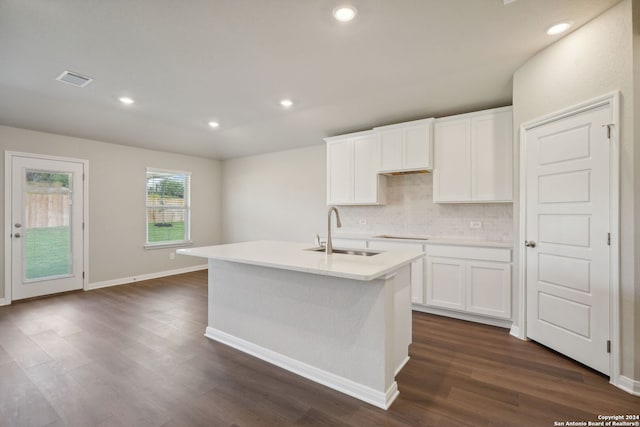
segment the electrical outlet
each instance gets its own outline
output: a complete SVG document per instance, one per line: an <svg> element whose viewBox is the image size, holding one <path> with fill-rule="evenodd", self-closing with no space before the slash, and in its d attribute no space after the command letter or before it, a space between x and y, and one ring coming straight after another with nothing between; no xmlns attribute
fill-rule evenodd
<svg viewBox="0 0 640 427"><path fill-rule="evenodd" d="M174 253L173 251L169 253L169 259L171 260L175 260L175 254L176 256L175 251Z"/></svg>
<svg viewBox="0 0 640 427"><path fill-rule="evenodd" d="M472 229L479 229L482 227L482 223L479 221L471 221L469 224L469 228Z"/></svg>
<svg viewBox="0 0 640 427"><path fill-rule="evenodd" d="M360 226L361 225L365 225L367 224L367 220L362 218L358 220Z"/></svg>

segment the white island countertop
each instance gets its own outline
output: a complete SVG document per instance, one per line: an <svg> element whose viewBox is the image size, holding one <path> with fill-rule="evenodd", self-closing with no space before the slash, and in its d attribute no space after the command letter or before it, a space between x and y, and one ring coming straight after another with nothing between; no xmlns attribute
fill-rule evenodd
<svg viewBox="0 0 640 427"><path fill-rule="evenodd" d="M327 256L324 252L317 252L306 250L314 247L314 244L277 241L251 241L247 242L201 247L177 249L178 254L253 265L350 279L367 281L382 277L397 270L398 268L424 256L424 252L413 250L383 251L373 256L350 255L335 253Z"/></svg>

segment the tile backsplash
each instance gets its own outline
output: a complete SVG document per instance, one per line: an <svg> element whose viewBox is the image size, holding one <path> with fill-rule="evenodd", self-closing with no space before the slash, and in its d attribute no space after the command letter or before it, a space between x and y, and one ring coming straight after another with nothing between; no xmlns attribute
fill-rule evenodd
<svg viewBox="0 0 640 427"><path fill-rule="evenodd" d="M363 233L413 235L424 235L433 237L487 240L513 240L512 203L450 204L434 204L432 200L433 182L433 174L411 174L387 177L387 204L382 206L343 206L339 207L343 227L338 231L348 233ZM481 223L481 228L469 228L472 221Z"/></svg>

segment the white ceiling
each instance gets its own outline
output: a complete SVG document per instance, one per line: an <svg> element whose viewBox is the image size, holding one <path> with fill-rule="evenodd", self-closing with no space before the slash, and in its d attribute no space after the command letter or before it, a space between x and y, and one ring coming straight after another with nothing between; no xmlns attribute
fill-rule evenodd
<svg viewBox="0 0 640 427"><path fill-rule="evenodd" d="M545 35L545 29L555 22L568 19L575 21L575 29L619 1L615 0L518 0L506 5L501 0L39 0L0 0L0 124L154 149L220 159L274 151L322 143L323 137L409 120L511 104L513 72L538 51L559 38ZM96 81L81 89L54 80L65 69L92 77ZM332 9L346 2L358 7L358 17L349 24L338 23L331 16ZM129 95L137 102L128 108L117 101L118 96ZM282 98L291 98L296 105L286 111L278 104ZM215 130L206 125L209 120L220 121L221 127Z"/></svg>

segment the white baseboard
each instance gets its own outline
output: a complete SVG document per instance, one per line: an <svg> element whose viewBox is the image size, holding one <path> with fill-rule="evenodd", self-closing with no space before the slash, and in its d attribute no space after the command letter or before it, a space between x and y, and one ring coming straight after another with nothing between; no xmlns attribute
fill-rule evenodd
<svg viewBox="0 0 640 427"><path fill-rule="evenodd" d="M158 278L207 269L209 265L205 264L170 270L121 278L98 282L90 283L85 287L85 290L90 290L114 286L125 284L129 284L134 282Z"/></svg>
<svg viewBox="0 0 640 427"><path fill-rule="evenodd" d="M617 387L633 395L640 396L640 381L634 380L622 375L618 376L618 382L613 384Z"/></svg>
<svg viewBox="0 0 640 427"><path fill-rule="evenodd" d="M482 316L469 313L465 313L417 304L413 303L412 306L412 310L447 317L456 318L456 319L468 321L485 324L492 326L500 327L509 329L512 325L512 321L510 320Z"/></svg>
<svg viewBox="0 0 640 427"><path fill-rule="evenodd" d="M524 336L522 335L522 331L520 327L515 325L512 325L510 329L510 335L524 341L528 341L528 339Z"/></svg>
<svg viewBox="0 0 640 427"><path fill-rule="evenodd" d="M409 362L410 358L408 355L399 365L396 369L394 373L394 376L397 376L399 372L403 369L405 365Z"/></svg>
<svg viewBox="0 0 640 427"><path fill-rule="evenodd" d="M7 298L0 298L0 306L8 305L12 302Z"/></svg>
<svg viewBox="0 0 640 427"><path fill-rule="evenodd" d="M345 378L291 358L211 327L207 327L205 333L206 337L234 348L308 379L366 402L372 405L387 410L400 393L399 392L395 380L385 393L373 389Z"/></svg>

